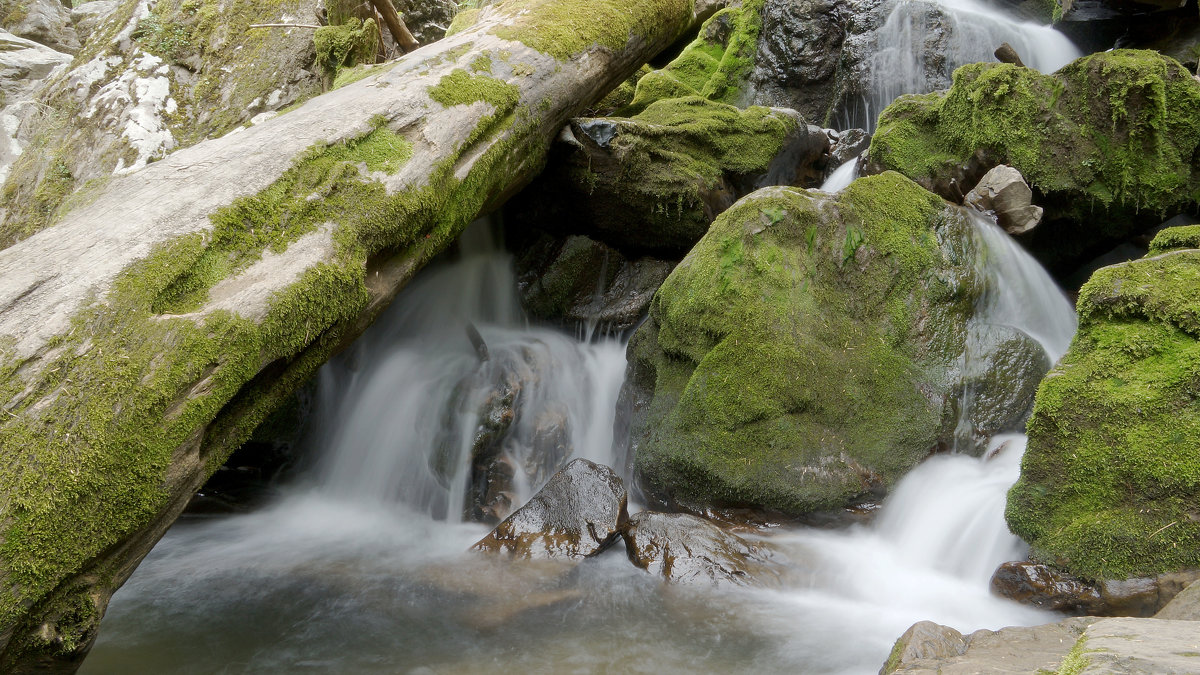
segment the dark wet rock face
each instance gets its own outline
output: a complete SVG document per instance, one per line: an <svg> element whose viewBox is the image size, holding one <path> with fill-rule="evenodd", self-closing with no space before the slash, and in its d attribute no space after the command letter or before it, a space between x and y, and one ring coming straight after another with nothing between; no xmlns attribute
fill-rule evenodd
<svg viewBox="0 0 1200 675"><path fill-rule="evenodd" d="M763 582L771 573L771 563L768 551L762 546L748 541L696 516L674 513L641 512L630 517L628 527L623 534L630 559L637 566L674 583L702 583L747 585Z"/></svg>
<svg viewBox="0 0 1200 675"><path fill-rule="evenodd" d="M1162 610L1187 587L1200 577L1200 571L1188 570L1152 576L1094 582L1085 581L1047 565L1022 561L1004 563L994 573L991 582L991 589L1001 596L1044 609L1097 616L1127 616L1150 617ZM1181 606L1187 602L1186 596L1176 607Z"/></svg>
<svg viewBox="0 0 1200 675"><path fill-rule="evenodd" d="M952 402L954 415L967 423L955 428L955 451L979 454L985 450L991 438L1000 433L1022 431L1031 411L1038 385L1052 366L1040 343L1017 329L993 326L972 326L962 381L961 395Z"/></svg>
<svg viewBox="0 0 1200 675"><path fill-rule="evenodd" d="M621 480L610 468L582 459L576 459L552 477L537 494L473 547L477 550L495 553L504 553L517 558L583 558L600 552L615 542L627 518L627 496Z"/></svg>

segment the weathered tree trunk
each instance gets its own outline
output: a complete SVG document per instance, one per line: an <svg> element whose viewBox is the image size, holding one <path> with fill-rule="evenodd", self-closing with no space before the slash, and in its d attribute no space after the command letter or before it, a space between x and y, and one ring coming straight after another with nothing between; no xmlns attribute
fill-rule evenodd
<svg viewBox="0 0 1200 675"><path fill-rule="evenodd" d="M409 53L419 48L419 44L402 20L390 0L371 0L371 3L382 16L393 38L405 53Z"/></svg>
<svg viewBox="0 0 1200 675"><path fill-rule="evenodd" d="M693 18L690 0L516 0L484 11L475 27L418 50L369 77L260 124L186 149L92 191L54 226L0 252L0 655L0 672L74 670L92 642L107 602L207 478L278 402L361 331L423 264L451 242L468 222L498 205L540 170L549 141L567 120L676 38Z"/></svg>

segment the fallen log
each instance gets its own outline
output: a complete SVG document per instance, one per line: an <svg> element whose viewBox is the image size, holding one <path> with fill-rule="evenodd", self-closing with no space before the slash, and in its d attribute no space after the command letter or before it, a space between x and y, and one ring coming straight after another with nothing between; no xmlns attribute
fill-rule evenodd
<svg viewBox="0 0 1200 675"><path fill-rule="evenodd" d="M564 123L677 38L694 18L690 0L512 0L482 11L474 27L417 50L366 78L257 125L185 149L91 191L54 226L0 252L0 613L0 672L73 671L86 653L110 598L209 476L278 402L364 329L416 271L457 237L467 223L501 203L540 170L549 142Z"/></svg>

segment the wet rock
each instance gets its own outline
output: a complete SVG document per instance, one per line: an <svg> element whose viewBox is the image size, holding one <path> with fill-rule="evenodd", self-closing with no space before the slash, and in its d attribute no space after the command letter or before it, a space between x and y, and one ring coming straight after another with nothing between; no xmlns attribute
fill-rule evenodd
<svg viewBox="0 0 1200 675"><path fill-rule="evenodd" d="M966 197L965 202L982 211L989 211L996 214L998 224L1011 235L1023 234L1036 226L1041 220L1043 208L1032 205L1032 191L1019 172L1008 165L1000 165L989 170Z"/></svg>
<svg viewBox="0 0 1200 675"><path fill-rule="evenodd" d="M451 0L395 0L394 3L406 26L422 46L441 39L445 34L458 10L457 4ZM385 39L390 38L390 33L384 30Z"/></svg>
<svg viewBox="0 0 1200 675"><path fill-rule="evenodd" d="M623 332L635 326L646 313L653 295L674 266L674 262L645 256L634 259L627 258L616 249L586 237L576 235L560 238L544 234L531 245L521 247L516 263L522 305L531 316L573 329L582 325L597 325L602 333Z"/></svg>
<svg viewBox="0 0 1200 675"><path fill-rule="evenodd" d="M1088 614L1099 614L1104 606L1099 589L1070 575L1058 571L1046 565L1020 561L1003 563L993 575L990 583L992 590L1001 596L1048 610Z"/></svg>
<svg viewBox="0 0 1200 675"><path fill-rule="evenodd" d="M634 565L676 583L702 583L747 585L761 583L772 573L769 554L763 546L751 543L701 518L687 514L643 512L631 516L623 534L628 554Z"/></svg>
<svg viewBox="0 0 1200 675"><path fill-rule="evenodd" d="M14 35L34 41L57 51L73 54L79 50L80 44L72 24L70 7L56 0L22 0L11 5L5 3L7 16L0 16L4 28Z"/></svg>
<svg viewBox="0 0 1200 675"><path fill-rule="evenodd" d="M1071 618L1060 622L1037 626L1004 628L998 631L980 630L965 637L961 643L956 642L954 629L924 621L914 625L905 635L913 634L911 640L899 639L888 660L880 670L880 674L901 673L905 675L939 675L989 673L1021 673L1055 672L1081 636L1098 618Z"/></svg>
<svg viewBox="0 0 1200 675"><path fill-rule="evenodd" d="M849 129L836 134L830 153L830 157L826 173L826 177L844 163L857 158L868 150L871 138L867 132L861 129Z"/></svg>
<svg viewBox="0 0 1200 675"><path fill-rule="evenodd" d="M530 501L504 520L488 535L475 544L474 549L492 553L503 553L516 558L583 558L600 552L615 542L628 516L626 509L627 496L621 480L610 468L577 458L552 477Z"/></svg>
<svg viewBox="0 0 1200 675"><path fill-rule="evenodd" d="M842 99L836 75L843 56L842 49L847 32L847 15L859 4L836 0L767 0L761 12L763 25L751 78L755 86L755 103L796 108L808 119L826 122L834 105Z"/></svg>
<svg viewBox="0 0 1200 675"><path fill-rule="evenodd" d="M985 450L991 438L1000 433L1023 431L1033 405L1038 386L1052 365L1040 344L1027 334L1009 327L986 325L973 325L970 329L960 395L953 403L954 418L961 421L955 429L955 447L957 451L978 454Z"/></svg>
<svg viewBox="0 0 1200 675"><path fill-rule="evenodd" d="M996 49L994 54L998 61L1015 65L1021 67L1025 66L1015 48L1006 42Z"/></svg>
<svg viewBox="0 0 1200 675"><path fill-rule="evenodd" d="M1103 616L1126 616L1149 617L1163 609L1186 587L1200 576L1200 572L1194 570L1143 577L1135 577L1119 580L1105 580L1095 583L1082 580L1070 574L1044 564L1021 561L1004 563L996 570L991 581L991 589L1001 596L1048 610Z"/></svg>

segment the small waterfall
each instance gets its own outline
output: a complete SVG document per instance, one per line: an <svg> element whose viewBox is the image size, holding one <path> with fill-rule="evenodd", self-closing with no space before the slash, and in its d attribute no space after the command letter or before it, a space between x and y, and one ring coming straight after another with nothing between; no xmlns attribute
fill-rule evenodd
<svg viewBox="0 0 1200 675"><path fill-rule="evenodd" d="M858 165L859 158L855 157L839 166L824 182L819 189L824 192L833 193L839 192L855 180L859 176Z"/></svg>
<svg viewBox="0 0 1200 675"><path fill-rule="evenodd" d="M527 327L516 294L510 257L488 240L486 227L475 225L461 245L461 260L422 275L357 344L351 354L330 364L321 372L316 425L321 457L316 473L323 489L335 496L363 501L403 501L413 508L452 520L458 519L471 477L472 448L499 443L502 460L512 467L513 505L521 504L570 457L583 457L600 463L611 464L612 420L625 366L624 344L613 339L582 343L554 331ZM468 326L476 329L485 346L483 355L471 342Z"/></svg>
<svg viewBox="0 0 1200 675"><path fill-rule="evenodd" d="M840 117L842 128L860 127L873 131L878 114L899 95L924 93L950 87L952 71L965 64L996 61L993 52L1004 42L1011 44L1027 66L1045 73L1052 73L1083 54L1070 40L1052 27L1015 19L1004 11L977 0L897 0L876 35L877 46L869 61L870 80L867 94L843 107Z"/></svg>

